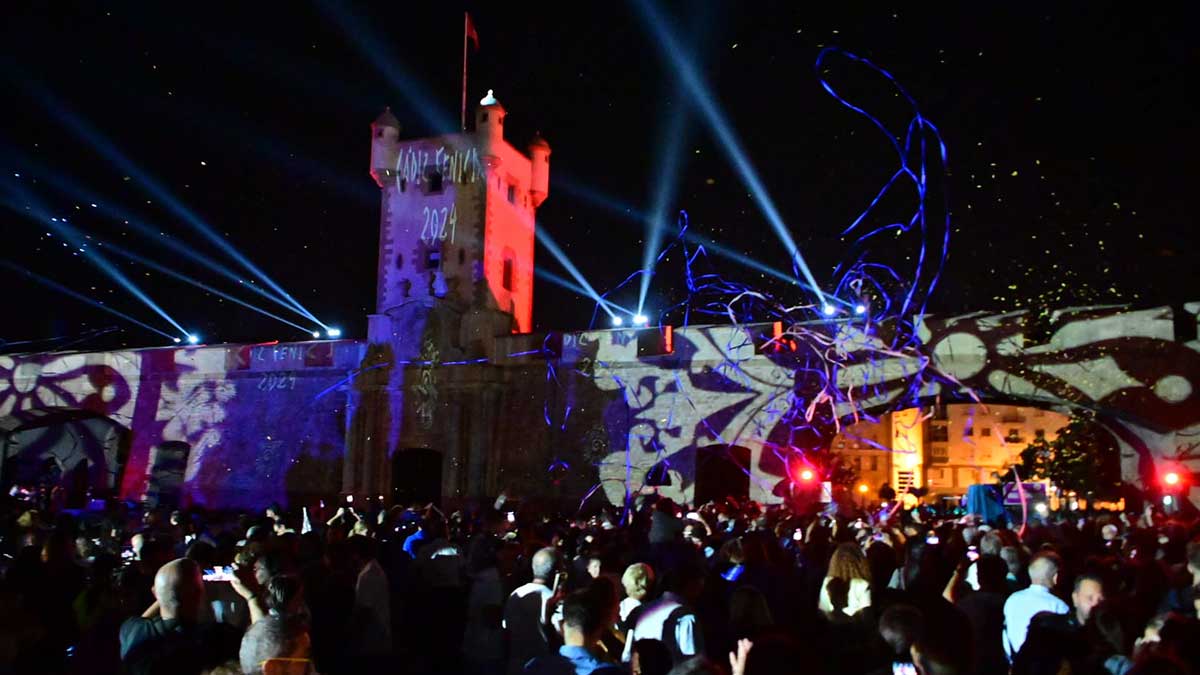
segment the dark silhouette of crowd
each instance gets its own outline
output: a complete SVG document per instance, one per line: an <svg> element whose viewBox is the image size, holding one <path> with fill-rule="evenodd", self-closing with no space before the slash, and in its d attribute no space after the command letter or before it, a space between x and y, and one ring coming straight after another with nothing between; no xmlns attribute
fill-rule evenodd
<svg viewBox="0 0 1200 675"><path fill-rule="evenodd" d="M252 674L463 673L641 675L814 673L1036 675L1200 675L1200 521L1176 514L1051 512L1011 526L960 513L883 505L868 511L820 504L804 509L734 499L688 508L647 491L620 507L604 504L567 516L534 499L470 503L447 515L434 504L385 507L380 501L332 501L286 510L277 504L258 514L157 508L112 501L73 511L9 496L0 511L0 673Z"/></svg>

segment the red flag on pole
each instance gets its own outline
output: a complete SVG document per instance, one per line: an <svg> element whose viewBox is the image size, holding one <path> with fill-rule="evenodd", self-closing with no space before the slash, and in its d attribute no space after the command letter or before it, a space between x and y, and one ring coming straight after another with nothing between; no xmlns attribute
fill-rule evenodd
<svg viewBox="0 0 1200 675"><path fill-rule="evenodd" d="M471 41L476 51L479 49L479 37L474 25L468 13L465 13L465 37Z"/></svg>
<svg viewBox="0 0 1200 675"><path fill-rule="evenodd" d="M468 13L464 11L463 69L462 84L462 103L460 120L461 130L466 132L467 86L468 73L467 69L468 49L468 41L472 42L476 51L479 49L479 39L478 34Z"/></svg>

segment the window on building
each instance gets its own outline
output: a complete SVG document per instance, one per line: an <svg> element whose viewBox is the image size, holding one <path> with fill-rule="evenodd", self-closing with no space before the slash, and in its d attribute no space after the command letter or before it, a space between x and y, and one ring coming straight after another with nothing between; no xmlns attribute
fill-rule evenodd
<svg viewBox="0 0 1200 675"><path fill-rule="evenodd" d="M973 426L967 426L964 431L964 436L971 437L975 435L974 431L975 431Z"/></svg>
<svg viewBox="0 0 1200 675"><path fill-rule="evenodd" d="M1045 437L1045 430L1043 429L1036 429L1034 433L1036 438L1041 439Z"/></svg>
<svg viewBox="0 0 1200 675"><path fill-rule="evenodd" d="M856 471L861 474L862 468L862 457L855 457L853 462L855 467Z"/></svg>
<svg viewBox="0 0 1200 675"><path fill-rule="evenodd" d="M466 258L465 248L460 247L458 253L458 263L460 266L465 264L465 256Z"/></svg>
<svg viewBox="0 0 1200 675"><path fill-rule="evenodd" d="M510 292L513 291L514 285L513 279L514 269L514 260L510 257L506 257L503 262L502 279L502 285L505 290Z"/></svg>
<svg viewBox="0 0 1200 675"><path fill-rule="evenodd" d="M990 427L986 427L981 430L981 435L984 437L989 437L992 435L992 431Z"/></svg>
<svg viewBox="0 0 1200 675"><path fill-rule="evenodd" d="M1010 428L1005 438L1005 442L1020 442L1021 438L1020 429L1014 428Z"/></svg>
<svg viewBox="0 0 1200 675"><path fill-rule="evenodd" d="M429 250L426 254L426 268L429 270L434 270L439 268L441 263L441 252L438 250Z"/></svg>
<svg viewBox="0 0 1200 675"><path fill-rule="evenodd" d="M839 440L835 446L839 449L845 449L846 445L845 441L841 440Z"/></svg>
<svg viewBox="0 0 1200 675"><path fill-rule="evenodd" d="M507 189L507 200L511 203L516 204L516 190L514 185L509 185Z"/></svg>
<svg viewBox="0 0 1200 675"><path fill-rule="evenodd" d="M482 111L480 115L480 121L485 123L488 119L488 114L486 111Z"/></svg>
<svg viewBox="0 0 1200 675"><path fill-rule="evenodd" d="M395 265L397 269L403 269L403 254L398 254L395 261Z"/></svg>
<svg viewBox="0 0 1200 675"><path fill-rule="evenodd" d="M935 444L931 446L931 460L937 462L946 462L949 458L949 449L948 445L940 444Z"/></svg>
<svg viewBox="0 0 1200 675"><path fill-rule="evenodd" d="M879 458L875 456L871 456L869 459L869 469L873 472L878 470L878 460Z"/></svg>
<svg viewBox="0 0 1200 675"><path fill-rule="evenodd" d="M940 425L930 426L930 440L936 442L945 442L949 440L948 427Z"/></svg>
<svg viewBox="0 0 1200 675"><path fill-rule="evenodd" d="M407 181L405 178L401 178L399 182L399 188L402 193L406 191L406 187Z"/></svg>
<svg viewBox="0 0 1200 675"><path fill-rule="evenodd" d="M440 194L443 190L443 177L440 171L433 169L428 169L425 174L426 184L426 194Z"/></svg>

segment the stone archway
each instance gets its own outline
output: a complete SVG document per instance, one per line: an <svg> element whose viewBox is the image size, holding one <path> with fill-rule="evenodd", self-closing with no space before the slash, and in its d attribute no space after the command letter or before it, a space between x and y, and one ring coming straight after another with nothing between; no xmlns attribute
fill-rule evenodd
<svg viewBox="0 0 1200 675"><path fill-rule="evenodd" d="M0 487L6 490L15 485L33 486L51 483L61 485L67 492L68 505L81 506L89 492L96 497L112 496L119 490L122 473L129 450L130 432L124 426L103 415L89 411L69 408L41 408L29 410L14 411L0 419Z"/></svg>

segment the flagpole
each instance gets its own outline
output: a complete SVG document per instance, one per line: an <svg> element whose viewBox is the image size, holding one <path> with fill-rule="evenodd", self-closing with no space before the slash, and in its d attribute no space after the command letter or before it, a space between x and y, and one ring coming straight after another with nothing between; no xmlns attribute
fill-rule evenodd
<svg viewBox="0 0 1200 675"><path fill-rule="evenodd" d="M469 14L464 11L463 57L462 91L461 106L461 115L460 117L461 129L464 133L467 129L466 122L467 98L467 69L468 47Z"/></svg>

